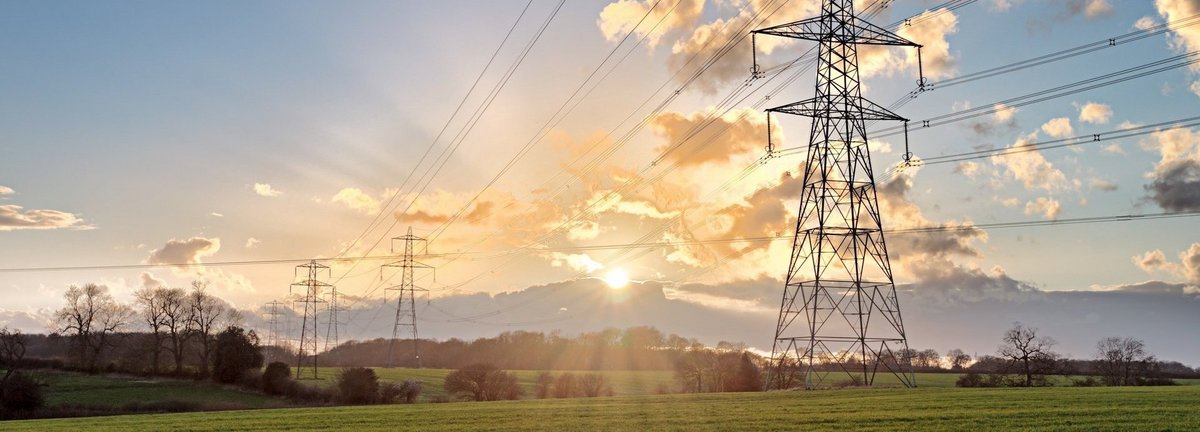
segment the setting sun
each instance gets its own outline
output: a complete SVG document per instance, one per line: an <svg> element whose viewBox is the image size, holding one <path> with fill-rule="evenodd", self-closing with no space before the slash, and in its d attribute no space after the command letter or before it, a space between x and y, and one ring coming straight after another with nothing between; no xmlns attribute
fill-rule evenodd
<svg viewBox="0 0 1200 432"><path fill-rule="evenodd" d="M603 279L606 284L612 289L617 289L624 288L629 282L629 276L623 269L615 269L608 272Z"/></svg>

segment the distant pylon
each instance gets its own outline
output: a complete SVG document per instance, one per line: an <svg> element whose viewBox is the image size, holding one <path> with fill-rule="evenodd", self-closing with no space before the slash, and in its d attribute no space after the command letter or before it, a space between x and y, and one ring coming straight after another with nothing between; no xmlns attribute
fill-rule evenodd
<svg viewBox="0 0 1200 432"><path fill-rule="evenodd" d="M915 386L905 332L884 239L873 171L867 144L865 122L877 120L908 121L861 96L857 51L857 44L918 47L918 66L920 45L859 19L854 13L853 0L824 0L818 17L752 31L755 36L760 34L815 41L819 44L816 89L814 98L766 110L767 114L782 113L812 117L812 122L795 236L773 342L772 363L768 375L768 388L797 387L801 378L806 388L826 386L830 374L849 377L851 383L875 385L876 372L891 373L897 385Z"/></svg>
<svg viewBox="0 0 1200 432"><path fill-rule="evenodd" d="M329 286L329 299L327 305L327 331L324 346L324 351L329 353L339 345L339 337L338 332L340 324L339 317L338 295L337 287Z"/></svg>
<svg viewBox="0 0 1200 432"><path fill-rule="evenodd" d="M394 367L397 356L395 351L397 343L405 333L411 334L412 346L412 354L417 368L422 367L419 351L418 333L416 321L417 313L415 306L415 291L428 291L422 288L416 287L414 279L414 269L419 268L427 269L432 267L414 260L415 242L423 242L427 240L412 235L412 230L410 226L406 235L392 239L393 253L395 252L395 242L399 240L404 243L404 251L401 260L383 265L383 267L390 267L399 268L401 273L401 283L385 289L398 292L395 318L392 337L389 344L387 360L388 367Z"/></svg>
<svg viewBox="0 0 1200 432"><path fill-rule="evenodd" d="M265 304L268 326L264 347L267 347L267 362L273 361L273 354L282 344L280 340L279 322L279 318L282 314L281 307L284 304L276 300Z"/></svg>
<svg viewBox="0 0 1200 432"><path fill-rule="evenodd" d="M320 311L319 304L325 302L322 298L322 291L333 286L318 279L323 271L326 277L330 277L329 267L318 263L314 260L307 264L296 266L294 278L299 276L302 270L304 274L303 279L291 284L291 287L302 287L304 290L303 297L297 301L303 304L303 311L297 355L295 378L304 379L302 375L306 367L311 369L311 379L318 379L317 362L318 346L318 316Z"/></svg>

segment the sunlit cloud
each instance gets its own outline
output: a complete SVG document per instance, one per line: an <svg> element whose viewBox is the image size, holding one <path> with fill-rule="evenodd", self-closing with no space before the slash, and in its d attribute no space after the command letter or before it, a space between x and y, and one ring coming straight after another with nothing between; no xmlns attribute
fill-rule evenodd
<svg viewBox="0 0 1200 432"><path fill-rule="evenodd" d="M265 183L255 183L253 186L253 190L257 195L265 197L277 197L283 194L282 192L276 189L272 185Z"/></svg>

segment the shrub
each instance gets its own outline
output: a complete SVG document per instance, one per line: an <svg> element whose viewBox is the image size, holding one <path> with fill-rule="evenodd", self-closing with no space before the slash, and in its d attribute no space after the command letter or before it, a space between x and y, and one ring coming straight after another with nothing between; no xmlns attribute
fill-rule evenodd
<svg viewBox="0 0 1200 432"><path fill-rule="evenodd" d="M579 386L583 395L587 397L610 396L614 394L606 376L600 374L592 373L582 375L579 381Z"/></svg>
<svg viewBox="0 0 1200 432"><path fill-rule="evenodd" d="M416 402L422 391L423 384L421 381L413 379L406 379L400 386L400 391L399 395L402 402L409 404Z"/></svg>
<svg viewBox="0 0 1200 432"><path fill-rule="evenodd" d="M45 401L42 389L42 384L29 375L17 372L11 375L5 383L0 399L0 403L6 411L26 413L39 409L44 405Z"/></svg>
<svg viewBox="0 0 1200 432"><path fill-rule="evenodd" d="M955 385L958 387L999 387L1004 386L1005 382L1003 375L994 374L984 375L973 372L968 373L960 376L956 381Z"/></svg>
<svg viewBox="0 0 1200 432"><path fill-rule="evenodd" d="M1093 376L1087 376L1087 377L1079 379L1072 380L1071 385L1075 387L1096 387L1101 385L1102 383Z"/></svg>
<svg viewBox="0 0 1200 432"><path fill-rule="evenodd" d="M384 382L379 385L379 402L385 404L390 404L395 403L400 396L401 392L401 386L394 382Z"/></svg>
<svg viewBox="0 0 1200 432"><path fill-rule="evenodd" d="M507 372L500 370L491 364L475 364L454 371L447 375L444 380L445 392L476 401L513 400L519 398L522 392L515 376Z"/></svg>
<svg viewBox="0 0 1200 432"><path fill-rule="evenodd" d="M237 383L243 376L245 371L262 367L263 356L258 347L257 339L253 332L248 333L240 327L230 326L216 336L215 354L213 361L213 379L217 382L226 384Z"/></svg>
<svg viewBox="0 0 1200 432"><path fill-rule="evenodd" d="M581 392L579 392L575 375L571 373L562 373L554 382L552 393L555 398L570 398L575 397Z"/></svg>
<svg viewBox="0 0 1200 432"><path fill-rule="evenodd" d="M290 367L286 364L282 362L273 362L268 364L261 378L262 388L265 393L272 395L281 395L287 392L290 380Z"/></svg>
<svg viewBox="0 0 1200 432"><path fill-rule="evenodd" d="M544 399L550 397L555 379L551 373L546 371L541 371L537 377L535 387L535 396L540 399Z"/></svg>
<svg viewBox="0 0 1200 432"><path fill-rule="evenodd" d="M379 386L378 379L373 369L361 367L343 368L338 375L336 380L336 384L342 401L349 404L370 404L376 402L379 392Z"/></svg>

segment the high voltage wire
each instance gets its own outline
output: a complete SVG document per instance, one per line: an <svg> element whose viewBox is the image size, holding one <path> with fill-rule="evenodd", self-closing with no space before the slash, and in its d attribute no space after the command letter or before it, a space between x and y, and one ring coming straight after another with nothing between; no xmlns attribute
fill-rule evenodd
<svg viewBox="0 0 1200 432"><path fill-rule="evenodd" d="M1093 223L1135 221L1198 217L1200 211L1184 211L1141 214L1127 214L1047 220L1016 221L962 225L941 225L883 230L888 234L908 234L971 231L986 229L996 229ZM377 255L373 256L348 258L301 258L199 262L110 265L96 265L45 267L16 267L0 268L0 272L34 272L80 270L111 270L180 267L209 267L278 264L315 261L322 262L357 260L373 260L396 259L400 255ZM769 236L728 238L667 242L626 243L546 248L538 250L550 252L571 252L618 249L625 248L653 248L770 241L791 238L790 234ZM454 254L425 254L413 256L422 258L450 256Z"/></svg>

